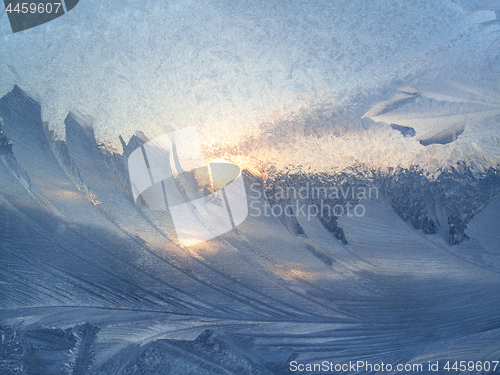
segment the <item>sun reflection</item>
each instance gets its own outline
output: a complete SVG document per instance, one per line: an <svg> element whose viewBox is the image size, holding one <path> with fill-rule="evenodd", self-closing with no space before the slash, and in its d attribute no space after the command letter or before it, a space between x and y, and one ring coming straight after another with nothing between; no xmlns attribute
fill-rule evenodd
<svg viewBox="0 0 500 375"><path fill-rule="evenodd" d="M209 161L206 166L193 170L193 171L199 190L212 193L223 188L240 176L241 170L237 164L221 159Z"/></svg>
<svg viewBox="0 0 500 375"><path fill-rule="evenodd" d="M224 188L228 184L234 180L239 176L241 172L240 168L236 165L232 163L226 162L213 162L208 164L210 176L212 181L214 190L218 190Z"/></svg>

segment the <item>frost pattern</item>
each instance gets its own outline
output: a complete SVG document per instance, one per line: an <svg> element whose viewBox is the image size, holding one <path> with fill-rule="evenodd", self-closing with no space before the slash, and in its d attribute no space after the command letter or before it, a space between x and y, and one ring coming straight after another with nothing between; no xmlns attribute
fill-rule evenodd
<svg viewBox="0 0 500 375"><path fill-rule="evenodd" d="M260 125L260 135L249 136L237 143L206 143L206 156L219 157L235 162L248 169L256 169L261 172L276 171L283 173L321 173L336 174L355 169L355 174L364 170L375 170L387 174L398 168L406 169L416 167L422 170L431 179L437 178L442 171L460 170L464 167L473 171L477 175L484 174L488 168L497 168L500 163L500 148L498 116L490 116L481 121L477 121L481 114L468 118L477 119L473 126L468 127L466 132L454 142L446 144L435 144L425 147L419 142L420 137L406 137L397 130L385 123L377 123L357 115L355 105L339 107L330 99L322 97L290 113L276 113ZM460 103L462 109L446 107L447 111L457 110L458 114L449 117L462 119L468 115L460 115L465 103ZM390 107L398 104L385 101L383 106ZM419 109L412 113L420 115L424 112ZM433 116L432 121L441 119ZM414 125L421 122L415 120ZM426 123L422 120L422 127Z"/></svg>
<svg viewBox="0 0 500 375"><path fill-rule="evenodd" d="M410 88L400 88L397 93L390 100L377 103L363 116L379 121L412 127L417 131L417 139L422 141L435 139L438 144L440 138L444 138L448 135L458 135L465 131L469 132L483 120L500 115L500 92L497 87L488 90L451 81L448 81L446 86L436 90L417 90ZM498 140L498 128L494 128L489 136L493 136Z"/></svg>
<svg viewBox="0 0 500 375"><path fill-rule="evenodd" d="M118 133L128 139L138 129L154 138L166 132L193 125L207 139L217 134L217 140L232 141L249 131L253 132L264 117L277 108L289 108L315 94L336 91L342 101L408 77L421 77L424 72L444 73L460 77L464 71L486 71L498 47L496 34L478 30L478 23L490 21L494 16L492 11L468 12L452 3L423 1L370 3L360 0L342 2L320 1L313 6L295 2L269 1L170 1L150 0L142 2L85 0L64 17L21 33L12 34L6 21L0 24L0 96L7 94L15 83L42 104L42 117L56 132L58 139L64 139L64 120L68 112L75 109L93 118L98 140L119 148Z"/></svg>

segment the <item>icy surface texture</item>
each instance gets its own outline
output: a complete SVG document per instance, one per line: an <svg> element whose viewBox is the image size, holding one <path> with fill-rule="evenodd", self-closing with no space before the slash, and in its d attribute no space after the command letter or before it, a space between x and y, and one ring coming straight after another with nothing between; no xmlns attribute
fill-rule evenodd
<svg viewBox="0 0 500 375"><path fill-rule="evenodd" d="M196 125L207 139L215 135L222 140L233 140L248 131L254 131L256 123L271 110L291 106L317 93L336 91L343 101L359 93L378 89L396 81L407 85L426 77L461 78L463 73L480 76L494 64L497 48L497 25L481 29L478 24L496 19L492 8L485 7L475 12L450 1L416 1L401 3L388 1L369 3L361 0L340 2L320 1L312 5L306 2L261 1L170 1L151 0L146 2L85 0L65 16L25 32L12 34L4 12L2 16L0 54L0 94L5 95L16 83L42 103L43 120L56 130L58 138L64 138L64 120L68 112L75 109L93 118L98 138L116 144L118 132L128 138L138 129L154 137L179 128Z"/></svg>
<svg viewBox="0 0 500 375"><path fill-rule="evenodd" d="M15 330L9 327L0 326L0 330L2 337L2 344L0 366L2 374L10 375L19 374L85 374L92 370L91 365L96 336L99 331L97 327L86 323L62 330L61 328L51 329L44 328Z"/></svg>
<svg viewBox="0 0 500 375"><path fill-rule="evenodd" d="M205 1L82 1L68 15L21 33L11 34L4 11L0 16L0 226L0 372L8 374L290 374L289 362L314 363L364 360L396 364L459 360L499 361L500 262L498 173L500 164L499 99L498 1ZM132 196L127 160L131 153L150 139L190 126L196 126L207 161L232 161L242 169L250 214L238 228L193 247L180 248L171 216L137 207ZM363 206L363 214L315 216L296 208L291 216L272 214L291 205L320 205ZM298 189L313 185L318 188L339 188L339 196L282 198L273 194L281 188ZM352 196L350 188L379 187L375 197Z"/></svg>
<svg viewBox="0 0 500 375"><path fill-rule="evenodd" d="M262 150L252 149L248 168L277 161L279 169L290 164L322 172L340 171L353 164L365 164L375 168L420 166L433 175L443 168L464 160L474 160L485 169L499 163L498 112L498 24L480 26L495 19L496 3L443 2L417 1L401 4L387 1L373 4L362 1L305 3L301 2L149 1L139 5L133 2L86 0L66 16L21 33L11 34L6 21L2 23L0 53L0 94L7 94L16 83L42 104L42 119L54 133L54 140L66 139L65 120L68 113L77 111L91 118L97 139L112 152L120 152L119 134L128 140L138 129L152 138L189 126L195 126L207 150L228 144L233 150L226 158L251 153L244 147L252 138L265 145ZM359 118L376 103L390 101L398 87L401 98L393 103L396 107L406 100L411 102L405 113L393 112L391 121L411 118L419 136L403 140L386 126L374 127ZM453 145L425 150L418 143L458 137ZM457 117L451 129L440 122L445 116ZM489 112L486 119L474 111ZM345 135L338 137L337 127L342 128ZM305 124L303 131L294 118Z"/></svg>
<svg viewBox="0 0 500 375"><path fill-rule="evenodd" d="M284 208L293 203L297 196L310 205L321 208L322 205L338 206L338 213L326 210L318 216L325 227L346 245L344 230L336 224L338 218L348 205L352 209L363 199L385 197L399 216L427 234L438 233L452 245L460 244L467 237L464 232L470 220L487 206L494 197L500 194L500 179L498 170L491 169L480 175L471 171L463 162L458 167L440 174L435 180L429 180L420 168L398 169L386 174L379 171L362 169L358 167L336 174L314 173L274 173L269 175L266 181L266 195L271 205L278 204Z"/></svg>
<svg viewBox="0 0 500 375"><path fill-rule="evenodd" d="M445 144L432 144L425 146L420 142L420 137L405 137L400 131L389 125L392 121L374 123L371 119L361 117L364 112L355 101L340 106L330 97L318 97L295 111L285 112L281 111L271 115L259 125L259 134L245 137L237 142L218 142L206 144L206 154L214 158L219 157L238 163L246 168L253 168L266 173L270 169L283 173L317 173L338 174L350 169L373 170L388 174L392 170L400 168L407 169L417 166L431 181L444 171L460 168L464 162L478 176L490 168L498 168L500 162L499 115L492 113L482 120L473 122L472 126L452 142ZM435 113L431 120L435 122L442 120L441 113ZM455 115L462 120L469 117L463 115ZM361 102L367 98L357 98Z"/></svg>
<svg viewBox="0 0 500 375"><path fill-rule="evenodd" d="M398 171L392 177L387 178L385 192L388 200L397 213L404 219L409 221L415 228L421 229L426 233L440 233L450 244L455 245L463 241L466 237L464 232L470 220L485 208L492 199L500 193L500 177L497 171L492 169L480 176L475 176L466 166L443 173L434 181L430 181L422 175L420 171L410 170Z"/></svg>
<svg viewBox="0 0 500 375"><path fill-rule="evenodd" d="M394 95L392 99L375 104L363 117L369 117L376 121L382 121L415 128L417 139L424 145L435 144L445 144L455 140L465 131L469 139L481 144L491 144L486 147L499 154L498 143L498 118L500 114L500 94L499 87L477 87L473 85L467 85L450 81L439 90L434 91L424 90L420 91L407 87L398 89L398 93ZM479 131L470 132L479 124L483 125ZM493 142L480 142L487 138L493 138ZM483 123L484 119L490 119L490 121Z"/></svg>
<svg viewBox="0 0 500 375"><path fill-rule="evenodd" d="M136 207L129 190L126 154L148 139L141 132L124 143L124 155L108 152L97 144L89 119L73 113L65 117L66 141L57 141L41 120L40 105L17 88L0 100L0 116L8 145L0 156L0 278L1 371L7 374L290 374L289 362L311 363L365 360L389 363L425 363L466 357L470 360L499 360L498 343L500 336L498 291L500 287L500 251L498 237L498 173L492 169L482 176L464 166L461 170L443 171L434 181L418 171L399 170L390 174L356 165L340 174L308 173L291 169L288 174L269 167L265 183L257 172L243 171L250 215L237 229L199 245L183 249L174 242L171 217ZM349 189L366 186L380 186L379 195L362 197L348 193L325 203L363 204L364 214L322 218L298 212L293 217L251 214L288 203L274 194L281 186L299 188L309 183L319 187ZM296 203L317 203L314 197L294 196ZM420 229L435 223L428 233L412 228L401 216Z"/></svg>

